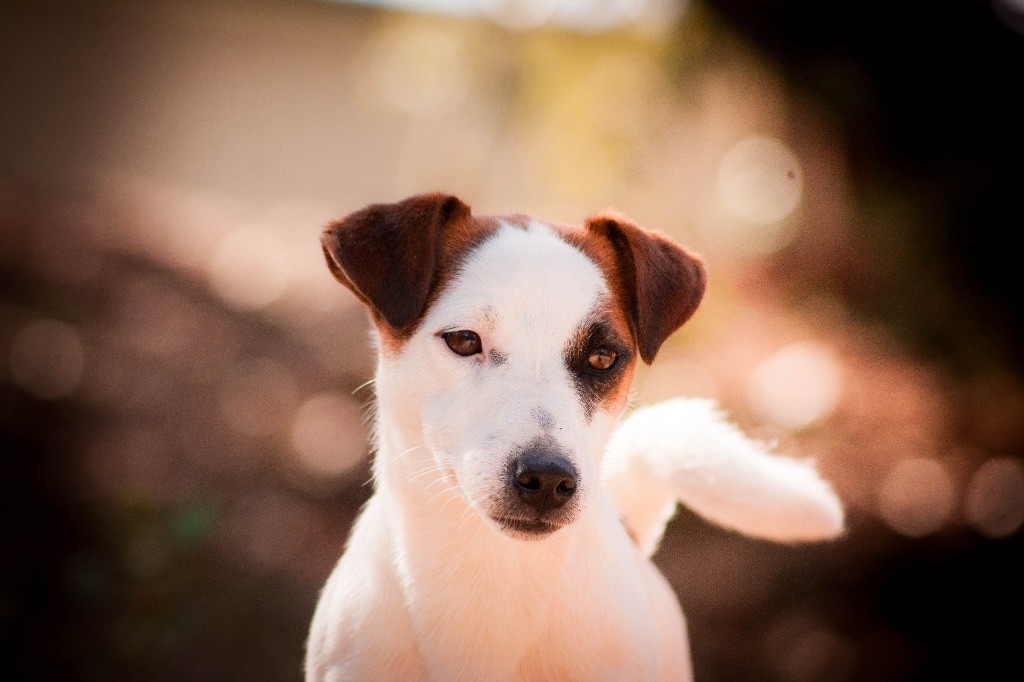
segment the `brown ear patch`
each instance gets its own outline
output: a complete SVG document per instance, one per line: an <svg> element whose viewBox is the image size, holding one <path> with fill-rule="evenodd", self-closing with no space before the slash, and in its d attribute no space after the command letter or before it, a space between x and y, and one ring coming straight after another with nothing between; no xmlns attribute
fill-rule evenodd
<svg viewBox="0 0 1024 682"><path fill-rule="evenodd" d="M328 266L334 276L368 306L379 327L390 336L401 339L410 336L429 302L456 259L457 252L465 251L487 232L483 222L474 219L468 206L454 196L442 194L426 194L412 197L396 203L371 205L330 224L322 233L321 241Z"/></svg>
<svg viewBox="0 0 1024 682"><path fill-rule="evenodd" d="M615 214L605 213L589 217L584 226L590 235L610 245L613 252L610 283L625 311L642 359L649 365L666 339L693 315L701 300L706 286L706 274L701 259L662 234L646 230ZM607 269L606 254L597 263Z"/></svg>

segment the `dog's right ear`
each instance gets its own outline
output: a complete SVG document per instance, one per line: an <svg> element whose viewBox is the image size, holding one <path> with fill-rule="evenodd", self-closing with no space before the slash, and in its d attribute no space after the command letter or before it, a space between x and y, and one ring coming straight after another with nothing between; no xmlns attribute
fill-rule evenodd
<svg viewBox="0 0 1024 682"><path fill-rule="evenodd" d="M415 323L425 309L429 295L436 282L445 234L452 226L468 219L471 213L470 208L456 197L443 194L426 194L412 197L396 203L371 205L329 225L322 233L321 241L328 267L334 276L369 307L378 321L382 321L399 334Z"/></svg>
<svg viewBox="0 0 1024 682"><path fill-rule="evenodd" d="M647 230L614 213L604 213L588 217L584 226L591 233L609 241L616 255L618 279L634 337L643 362L651 364L663 342L695 312L703 296L706 286L706 273L701 258L659 233Z"/></svg>

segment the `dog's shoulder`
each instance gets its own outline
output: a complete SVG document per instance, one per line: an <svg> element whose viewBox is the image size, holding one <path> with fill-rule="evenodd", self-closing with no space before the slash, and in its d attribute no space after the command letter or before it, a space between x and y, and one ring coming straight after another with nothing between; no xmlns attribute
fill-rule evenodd
<svg viewBox="0 0 1024 682"><path fill-rule="evenodd" d="M313 680L329 679L356 680L385 679L423 679L427 675L415 646L412 628L388 547L388 529L379 498L374 496L353 527L346 551L334 569L323 589L313 619L307 644L306 679Z"/></svg>

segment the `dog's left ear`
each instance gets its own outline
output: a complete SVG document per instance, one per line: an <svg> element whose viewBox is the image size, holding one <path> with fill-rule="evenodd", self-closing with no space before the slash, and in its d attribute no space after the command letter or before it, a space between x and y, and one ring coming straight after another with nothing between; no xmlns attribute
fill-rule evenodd
<svg viewBox="0 0 1024 682"><path fill-rule="evenodd" d="M652 362L664 341L693 315L701 300L706 286L706 273L701 259L661 234L646 230L617 215L605 213L592 216L586 220L585 227L591 234L608 240L614 249L619 288L641 357L648 365Z"/></svg>
<svg viewBox="0 0 1024 682"><path fill-rule="evenodd" d="M371 205L329 225L322 233L321 241L328 266L334 276L370 308L376 318L400 334L410 328L424 311L430 293L435 286L444 243L447 233L471 216L471 209L456 197L443 194L426 194L411 197L396 203Z"/></svg>

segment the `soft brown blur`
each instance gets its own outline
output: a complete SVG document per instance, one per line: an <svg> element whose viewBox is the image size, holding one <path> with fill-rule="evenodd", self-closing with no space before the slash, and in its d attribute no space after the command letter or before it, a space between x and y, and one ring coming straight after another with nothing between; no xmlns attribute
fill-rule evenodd
<svg viewBox="0 0 1024 682"><path fill-rule="evenodd" d="M297 679L316 593L340 554L352 519L370 493L367 441L373 365L367 321L353 296L330 279L317 237L324 223L367 204L436 189L458 194L479 213L518 211L572 223L610 206L703 252L710 274L709 294L697 315L637 378L635 404L682 395L716 397L745 429L789 455L815 458L849 508L849 530L840 541L809 546L778 546L725 533L682 510L656 558L688 612L698 680L904 679L926 672L951 635L932 632L931 618L977 616L966 604L1001 596L1007 554L1019 555L1024 508L1024 388L1014 365L995 349L970 366L922 350L895 316L865 316L862 295L883 271L871 255L897 248L875 238L907 219L908 202L865 191L850 166L851 132L828 108L701 2L683 3L610 33L586 34L555 27L518 31L493 21L453 19L318 2L97 2L53 8L18 2L0 11L0 274L0 405L8 471L3 484L7 546L0 616L19 653L14 670L77 679Z"/></svg>

